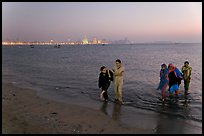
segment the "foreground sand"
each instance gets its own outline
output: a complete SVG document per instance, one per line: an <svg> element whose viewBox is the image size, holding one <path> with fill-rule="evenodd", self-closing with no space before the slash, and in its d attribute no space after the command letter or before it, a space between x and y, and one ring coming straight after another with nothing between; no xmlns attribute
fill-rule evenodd
<svg viewBox="0 0 204 136"><path fill-rule="evenodd" d="M137 133L135 134L144 133L151 133L153 132L148 132L144 130L122 126L107 116L103 114L100 110L91 109L74 105L56 102L45 99L40 97L36 95L36 91L17 87L12 84L8 83L2 83L2 133L11 134L9 133L22 134L74 134L78 133L85 134L107 134L112 133L110 134L117 133Z"/></svg>

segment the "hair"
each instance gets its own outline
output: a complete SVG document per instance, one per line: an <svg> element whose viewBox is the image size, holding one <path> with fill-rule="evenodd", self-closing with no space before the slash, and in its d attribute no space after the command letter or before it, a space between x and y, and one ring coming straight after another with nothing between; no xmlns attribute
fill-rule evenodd
<svg viewBox="0 0 204 136"><path fill-rule="evenodd" d="M118 59L114 62L118 62L121 63L121 61L122 60Z"/></svg>
<svg viewBox="0 0 204 136"><path fill-rule="evenodd" d="M105 68L107 67L103 66L100 68L100 71L103 71L104 67Z"/></svg>
<svg viewBox="0 0 204 136"><path fill-rule="evenodd" d="M189 63L190 62L186 61L183 63L186 64L186 63L189 64Z"/></svg>
<svg viewBox="0 0 204 136"><path fill-rule="evenodd" d="M173 67L174 67L172 63L171 62L168 66L168 68L172 66Z"/></svg>
<svg viewBox="0 0 204 136"><path fill-rule="evenodd" d="M167 67L167 65L165 64L160 65L163 67Z"/></svg>

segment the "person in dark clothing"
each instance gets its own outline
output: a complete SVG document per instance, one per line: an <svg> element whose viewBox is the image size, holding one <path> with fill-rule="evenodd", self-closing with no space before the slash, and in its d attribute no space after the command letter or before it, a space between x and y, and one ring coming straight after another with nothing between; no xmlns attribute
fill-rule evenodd
<svg viewBox="0 0 204 136"><path fill-rule="evenodd" d="M175 68L171 63L168 67L169 73L168 75L169 79L169 96L172 97L173 95L173 93L174 91L177 97L179 92L179 87L180 79L177 75L175 69Z"/></svg>
<svg viewBox="0 0 204 136"><path fill-rule="evenodd" d="M108 100L108 96L107 91L110 85L111 81L113 81L113 72L110 70L106 70L106 67L104 66L103 65L100 69L101 73L99 75L98 87L99 87L101 92L100 95L101 99L104 99L106 101Z"/></svg>

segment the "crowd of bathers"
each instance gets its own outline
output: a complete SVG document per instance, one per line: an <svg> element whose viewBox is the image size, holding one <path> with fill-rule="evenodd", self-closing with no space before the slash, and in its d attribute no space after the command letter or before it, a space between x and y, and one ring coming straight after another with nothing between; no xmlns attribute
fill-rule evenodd
<svg viewBox="0 0 204 136"><path fill-rule="evenodd" d="M160 81L157 90L161 90L162 97L161 98L162 101L165 101L167 96L166 93L167 87L168 89L168 93L170 98L173 98L174 96L177 98L180 91L179 87L183 79L184 85L184 90L185 88L184 95L188 95L189 93L189 86L191 78L191 73L192 69L189 65L189 61L185 61L183 66L182 67L180 71L177 67L170 63L167 67L166 63L161 65L160 76ZM124 65L123 67L120 59L117 59L115 62L116 65L115 66L112 70L110 69L106 69L105 65L101 67L100 70L98 85L98 86L100 89L100 98L106 101L108 100L108 96L107 91L109 87L111 82L113 81L114 85L115 101L122 102L123 86L123 81Z"/></svg>
<svg viewBox="0 0 204 136"><path fill-rule="evenodd" d="M185 61L183 66L182 67L180 71L177 67L170 63L168 66L166 64L162 64L161 66L160 75L160 80L159 85L157 89L157 90L161 90L162 98L160 99L164 102L167 96L165 92L168 86L169 97L171 98L175 96L177 98L180 91L179 87L183 79L184 83L184 95L188 95L189 93L189 86L191 78L191 73L192 69L189 65L189 61Z"/></svg>

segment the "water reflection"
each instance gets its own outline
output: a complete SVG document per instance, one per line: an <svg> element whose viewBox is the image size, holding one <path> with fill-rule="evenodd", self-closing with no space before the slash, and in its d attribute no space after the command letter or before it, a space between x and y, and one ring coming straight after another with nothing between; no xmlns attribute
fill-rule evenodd
<svg viewBox="0 0 204 136"><path fill-rule="evenodd" d="M101 111L107 115L108 115L107 108L108 102L106 101L104 101L100 109Z"/></svg>
<svg viewBox="0 0 204 136"><path fill-rule="evenodd" d="M112 118L112 119L116 121L120 121L121 109L121 104L119 103L113 103ZM107 109L108 107L108 102L106 101L104 101L101 106L100 109L104 114L108 115Z"/></svg>
<svg viewBox="0 0 204 136"><path fill-rule="evenodd" d="M164 113L168 111L169 110L173 109L173 106L171 102L169 100L168 102L166 101L164 102L162 102L161 108L159 105L159 110L161 113L162 114L158 114L159 116L158 115L158 120L156 125L155 132L157 134L167 134L171 132L175 131L174 128L176 125L173 117L172 119L170 114L170 116L166 116L163 114L162 113ZM167 106L168 104L168 108L167 110Z"/></svg>
<svg viewBox="0 0 204 136"><path fill-rule="evenodd" d="M183 119L176 118L173 116L168 116L160 114L159 113L157 124L155 131L156 134L190 134L201 133L198 131L200 131L198 127L194 126L189 123L188 122L187 120ZM196 131L198 132L195 132Z"/></svg>
<svg viewBox="0 0 204 136"><path fill-rule="evenodd" d="M112 119L116 121L120 121L120 116L121 112L120 114L121 110L121 104L117 103L114 103L112 114Z"/></svg>
<svg viewBox="0 0 204 136"><path fill-rule="evenodd" d="M159 114L155 130L156 135L157 134L176 134L195 133L195 131L197 128L198 130L200 129L195 126L190 125L192 124L187 123L189 118L191 114L190 113L191 110L189 105L188 104L188 100L186 96L183 102L182 101L172 102L164 104L160 107L160 114ZM200 133L198 132L196 132L196 133Z"/></svg>
<svg viewBox="0 0 204 136"><path fill-rule="evenodd" d="M184 98L183 106L187 108L189 104L190 100L188 100L188 96L186 95Z"/></svg>

